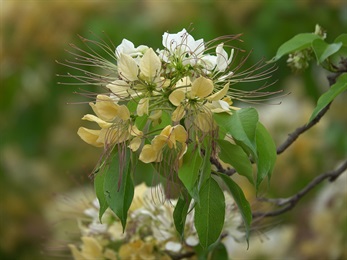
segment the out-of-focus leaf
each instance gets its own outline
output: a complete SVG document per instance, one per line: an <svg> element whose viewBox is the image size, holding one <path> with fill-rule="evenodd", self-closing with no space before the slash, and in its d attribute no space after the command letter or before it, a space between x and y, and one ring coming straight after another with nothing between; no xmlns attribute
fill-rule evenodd
<svg viewBox="0 0 347 260"><path fill-rule="evenodd" d="M309 122L313 120L322 109L326 106L337 96L342 92L347 90L347 73L344 73L338 77L336 83L331 86L329 90L319 97L317 104L309 120Z"/></svg>
<svg viewBox="0 0 347 260"><path fill-rule="evenodd" d="M310 47L311 47L312 42L317 39L321 39L319 38L321 37L313 33L303 33L295 36L281 45L277 51L276 55L268 62L275 62L285 55L297 51Z"/></svg>
<svg viewBox="0 0 347 260"><path fill-rule="evenodd" d="M245 196L241 188L228 176L221 174L219 175L224 182L228 188L229 191L233 197L239 209L245 225L247 244L248 242L251 222L252 220L252 214L250 205Z"/></svg>
<svg viewBox="0 0 347 260"><path fill-rule="evenodd" d="M209 178L202 187L200 191L200 198L201 202L200 204L196 204L195 209L194 221L195 225L199 238L201 246L206 249L211 245L217 241L222 231L224 223L225 211L225 198L223 192L216 181L212 178Z"/></svg>
<svg viewBox="0 0 347 260"><path fill-rule="evenodd" d="M347 33L346 33L339 35L334 41L334 43L339 43L340 41L343 45L343 46L347 47Z"/></svg>
<svg viewBox="0 0 347 260"><path fill-rule="evenodd" d="M322 63L329 57L339 51L342 45L342 42L335 43L329 44L324 41L321 39L317 39L312 42L312 49L314 50L316 57L318 63Z"/></svg>
<svg viewBox="0 0 347 260"><path fill-rule="evenodd" d="M214 260L228 260L228 253L224 244L220 242L213 248L209 259Z"/></svg>

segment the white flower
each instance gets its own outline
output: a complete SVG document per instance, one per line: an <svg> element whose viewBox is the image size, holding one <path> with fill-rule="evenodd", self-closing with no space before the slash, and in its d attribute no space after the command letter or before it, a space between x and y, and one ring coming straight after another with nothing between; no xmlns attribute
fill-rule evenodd
<svg viewBox="0 0 347 260"><path fill-rule="evenodd" d="M169 241L169 243L168 241L165 245L165 249L169 251L176 252L176 253L180 251L182 248L182 247L181 243Z"/></svg>
<svg viewBox="0 0 347 260"><path fill-rule="evenodd" d="M147 46L143 45L141 45L136 48L132 42L126 39L123 39L121 44L120 45L116 47L116 49L115 53L117 58L119 58L122 53L130 56L135 58L139 56L142 56L144 53L148 48Z"/></svg>

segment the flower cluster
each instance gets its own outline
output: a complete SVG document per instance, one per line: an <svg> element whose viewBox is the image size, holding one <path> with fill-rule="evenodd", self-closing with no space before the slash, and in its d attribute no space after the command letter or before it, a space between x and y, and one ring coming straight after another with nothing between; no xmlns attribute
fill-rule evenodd
<svg viewBox="0 0 347 260"><path fill-rule="evenodd" d="M90 103L95 115L87 114L82 119L97 123L100 129L89 129L81 126L78 131L79 136L87 143L98 147L103 147L110 151L116 146L126 147L138 155L139 160L145 163L160 162L164 160L169 156L177 169L186 150L189 142L203 143L203 139L216 132L216 124L213 119L212 114L224 112L229 113L238 108L232 107L232 98L229 90L230 84L233 80L234 73L231 69L235 49L227 46L230 50L228 54L224 48L226 43L218 43L212 54L207 51L212 50L211 44L215 42L205 43L203 39L196 40L185 29L175 34L163 33L162 42L164 48L156 51L149 47L143 45L135 47L133 43L125 39L115 50L116 68L114 72L117 76L105 84L109 94L98 94L95 102ZM235 38L230 36L225 38L227 43Z"/></svg>
<svg viewBox="0 0 347 260"><path fill-rule="evenodd" d="M126 231L122 234L122 226L119 220L111 210L107 210L102 219L102 224L99 220L99 204L96 199L90 203L90 207L84 210L84 217L78 220L79 227L81 232L81 245L71 244L69 246L75 260L77 259L169 259L173 256L183 255L188 253L195 254L195 247L199 244L199 239L193 224L194 212L188 216L185 226L185 236L182 241L173 224L173 206L177 202L173 200L163 203L156 192L161 187L148 187L144 184L136 186L135 193L135 197L128 213L129 215ZM225 192L226 200L228 211L225 217L224 240L230 243L230 239L237 241L244 238L244 233L239 230L242 220L230 195Z"/></svg>

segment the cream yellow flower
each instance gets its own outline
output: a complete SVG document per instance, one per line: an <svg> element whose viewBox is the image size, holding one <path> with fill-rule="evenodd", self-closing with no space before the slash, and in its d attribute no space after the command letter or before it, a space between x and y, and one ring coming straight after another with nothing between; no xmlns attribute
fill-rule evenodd
<svg viewBox="0 0 347 260"><path fill-rule="evenodd" d="M188 136L186 131L182 125L178 125L174 126L168 125L163 129L159 135L155 136L150 144L146 144L142 149L139 159L145 163L156 162L161 162L163 154L161 153L165 145L170 149L178 150L178 159L180 159L186 151L187 147L186 143Z"/></svg>
<svg viewBox="0 0 347 260"><path fill-rule="evenodd" d="M123 142L129 139L131 136L138 137L142 136L142 132L138 130L136 126L130 124L130 113L128 109L125 105L120 105L115 102L111 97L104 95L98 95L95 103L89 103L96 115L86 114L82 119L97 123L101 129L99 130L94 130L82 127L79 128L78 133L82 140L83 140L89 144L99 147L101 147L106 144L114 144ZM139 141L137 138L132 145L132 150L137 150Z"/></svg>

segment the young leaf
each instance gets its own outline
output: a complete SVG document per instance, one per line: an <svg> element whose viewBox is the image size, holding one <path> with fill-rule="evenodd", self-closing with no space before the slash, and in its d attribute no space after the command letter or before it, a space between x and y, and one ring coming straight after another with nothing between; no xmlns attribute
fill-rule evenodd
<svg viewBox="0 0 347 260"><path fill-rule="evenodd" d="M258 160L257 161L257 176L256 189L258 190L259 185L266 176L270 179L273 168L277 157L276 148L275 144L271 136L263 125L259 121L256 132L256 140Z"/></svg>
<svg viewBox="0 0 347 260"><path fill-rule="evenodd" d="M187 194L183 195L182 195L179 197L173 213L173 217L175 226L177 231L180 235L182 238L184 234L184 232L185 224L188 211L190 205L191 197Z"/></svg>
<svg viewBox="0 0 347 260"><path fill-rule="evenodd" d="M252 214L249 202L247 200L241 188L229 177L225 175L221 174L219 175L228 188L229 191L233 197L239 209L245 225L247 244L248 242L251 222L252 220Z"/></svg>
<svg viewBox="0 0 347 260"><path fill-rule="evenodd" d="M220 242L213 248L209 259L212 260L228 260L228 253L224 244Z"/></svg>
<svg viewBox="0 0 347 260"><path fill-rule="evenodd" d="M108 207L108 204L105 197L104 190L104 181L106 173L106 171L110 168L106 168L105 171L97 173L94 179L94 188L96 195L97 198L99 202L100 207L99 210L99 220L101 223L101 219L104 213Z"/></svg>
<svg viewBox="0 0 347 260"><path fill-rule="evenodd" d="M329 57L339 51L342 45L342 42L335 43L329 44L327 43L321 39L317 39L312 42L312 49L314 50L318 63L322 63Z"/></svg>
<svg viewBox="0 0 347 260"><path fill-rule="evenodd" d="M317 105L312 114L309 120L309 122L313 120L322 109L326 106L337 96L342 92L347 90L347 73L342 73L337 79L336 83L331 86L329 90L322 95L320 97L318 100Z"/></svg>
<svg viewBox="0 0 347 260"><path fill-rule="evenodd" d="M281 45L277 51L276 55L268 62L274 62L278 60L285 55L297 51L310 47L311 47L312 42L317 39L320 39L320 36L317 35L312 33L303 33L295 36L286 42Z"/></svg>
<svg viewBox="0 0 347 260"><path fill-rule="evenodd" d="M191 196L195 198L193 189L196 188L196 184L198 180L199 174L202 164L202 159L200 155L200 150L199 152L195 146L194 148L194 144L190 144L186 153L183 158L183 163L181 167L179 168L178 175L180 179L190 194Z"/></svg>
<svg viewBox="0 0 347 260"><path fill-rule="evenodd" d="M219 157L222 161L229 164L234 167L237 172L241 175L246 177L252 184L254 183L253 178L253 174L252 165L249 158L248 157L245 153L242 148L229 142L225 140L217 140L217 142L220 148L220 152Z"/></svg>
<svg viewBox="0 0 347 260"><path fill-rule="evenodd" d="M104 189L106 200L108 204L111 209L117 216L121 221L124 230L126 225L127 213L132 201L134 194L134 187L131 175L130 168L130 160L129 151L127 148L125 158L120 158L118 152L115 157L111 159L109 170L105 174L104 185ZM120 163L123 163L122 168L120 167Z"/></svg>
<svg viewBox="0 0 347 260"><path fill-rule="evenodd" d="M334 43L338 43L341 42L345 48L346 46L347 48L347 34L345 33L346 34L342 34L337 37L334 41Z"/></svg>
<svg viewBox="0 0 347 260"><path fill-rule="evenodd" d="M212 244L217 241L220 236L224 224L225 210L225 198L223 192L216 181L212 178L209 178L202 187L200 191L200 200L204 203L196 204L195 209L194 221L195 225L199 238L201 246L206 249Z"/></svg>
<svg viewBox="0 0 347 260"><path fill-rule="evenodd" d="M257 111L253 108L244 108L235 112L231 115L224 113L218 114L214 114L214 118L219 126L221 126L230 134L231 134L234 140L238 141L245 145L251 151L254 156L256 156L255 135L256 128L258 120L258 115Z"/></svg>

